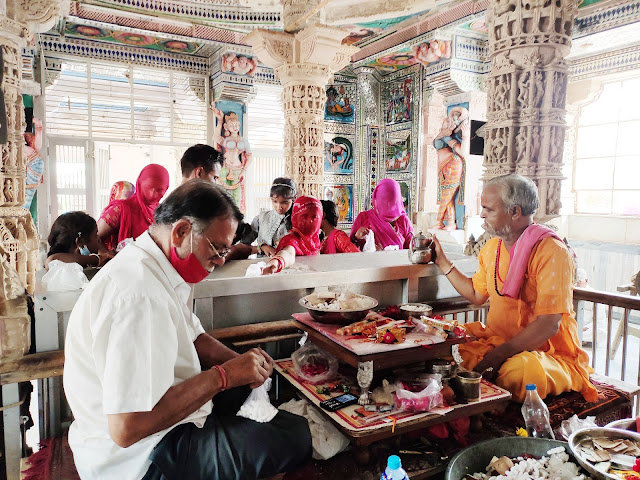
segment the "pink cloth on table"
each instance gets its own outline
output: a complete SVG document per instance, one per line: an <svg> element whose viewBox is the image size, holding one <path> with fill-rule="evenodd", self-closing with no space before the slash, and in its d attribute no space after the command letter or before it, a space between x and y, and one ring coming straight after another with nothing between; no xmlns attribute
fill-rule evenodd
<svg viewBox="0 0 640 480"><path fill-rule="evenodd" d="M552 237L562 241L553 230L545 226L538 224L530 224L524 231L509 251L510 256L508 273L505 280L502 295L512 298L518 298L521 289L531 253L535 245L541 240L548 237Z"/></svg>

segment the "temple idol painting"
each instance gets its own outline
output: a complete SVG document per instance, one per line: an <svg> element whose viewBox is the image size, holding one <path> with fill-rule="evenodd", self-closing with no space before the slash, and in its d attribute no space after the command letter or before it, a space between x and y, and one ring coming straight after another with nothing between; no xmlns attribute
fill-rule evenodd
<svg viewBox="0 0 640 480"><path fill-rule="evenodd" d="M413 48L413 54L416 60L426 66L434 64L442 60L451 58L451 41L445 40L432 39L428 42L421 43Z"/></svg>
<svg viewBox="0 0 640 480"><path fill-rule="evenodd" d="M221 56L221 71L226 72L253 77L256 74L258 59L255 57L233 53L228 53Z"/></svg>
<svg viewBox="0 0 640 480"><path fill-rule="evenodd" d="M403 201L404 207L408 216L411 217L412 212L411 203L411 188L409 182L402 180L398 180L400 187L402 197Z"/></svg>
<svg viewBox="0 0 640 480"><path fill-rule="evenodd" d="M354 108L344 85L329 85L326 91L327 98L325 108L325 113L324 120L333 121L345 123L354 123Z"/></svg>
<svg viewBox="0 0 640 480"><path fill-rule="evenodd" d="M214 146L223 153L224 160L220 175L222 185L232 197L241 211L246 213L246 171L252 161L252 154L248 142L242 135L242 104L228 101L218 101L212 109L216 122L213 138Z"/></svg>
<svg viewBox="0 0 640 480"><path fill-rule="evenodd" d="M407 77L400 81L390 83L387 88L389 89L388 102L386 109L386 124L392 124L411 121L412 117L412 95L413 81L411 77Z"/></svg>
<svg viewBox="0 0 640 480"><path fill-rule="evenodd" d="M411 130L399 130L401 131L389 132L387 135L386 143L385 168L388 173L409 172L411 161Z"/></svg>
<svg viewBox="0 0 640 480"><path fill-rule="evenodd" d="M331 200L336 204L339 216L338 221L340 223L349 223L353 222L353 185L325 185L324 187L323 196L325 200Z"/></svg>
<svg viewBox="0 0 640 480"><path fill-rule="evenodd" d="M168 39L126 31L120 31L72 23L65 23L65 36L71 37L84 38L118 44L127 45L161 51L176 53L195 54L203 44L172 39Z"/></svg>
<svg viewBox="0 0 640 480"><path fill-rule="evenodd" d="M374 60L367 63L366 66L375 68L384 73L388 73L396 71L414 64L416 63L416 59L414 55L408 47L406 47L392 53L381 56Z"/></svg>
<svg viewBox="0 0 640 480"><path fill-rule="evenodd" d="M466 161L464 156L463 143L468 142L469 130L469 121L468 102L457 105L450 105L447 109L447 117L443 120L441 128L434 140L433 145L437 152L438 166L438 193L437 197L439 206L436 223L429 228L435 229L454 230L458 228L456 218L456 203L463 206L464 198Z"/></svg>
<svg viewBox="0 0 640 480"><path fill-rule="evenodd" d="M325 134L324 147L324 169L325 173L342 174L352 174L354 171L354 160L353 141L342 136L337 136L334 134Z"/></svg>

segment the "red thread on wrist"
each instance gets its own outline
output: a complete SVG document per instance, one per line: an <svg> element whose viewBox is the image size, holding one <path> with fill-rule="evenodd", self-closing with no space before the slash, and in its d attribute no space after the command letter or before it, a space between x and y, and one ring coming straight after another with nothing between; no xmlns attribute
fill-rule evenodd
<svg viewBox="0 0 640 480"><path fill-rule="evenodd" d="M214 367L218 372L221 378L222 383L221 390L221 391L225 391L227 389L228 385L228 380L226 372L223 367L219 365L215 365Z"/></svg>

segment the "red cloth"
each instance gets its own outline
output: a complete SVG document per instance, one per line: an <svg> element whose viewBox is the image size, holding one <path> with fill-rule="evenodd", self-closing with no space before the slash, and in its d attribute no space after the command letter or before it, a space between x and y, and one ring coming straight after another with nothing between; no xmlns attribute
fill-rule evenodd
<svg viewBox="0 0 640 480"><path fill-rule="evenodd" d="M127 181L116 181L112 186L109 199L109 204L116 200L123 200L131 197L135 192L135 186Z"/></svg>
<svg viewBox="0 0 640 480"><path fill-rule="evenodd" d="M292 228L288 234L279 241L277 249L278 253L287 246L292 246L297 256L305 256L318 255L320 252L320 246L319 233L323 215L323 209L320 201L312 197L302 196L297 198L294 203L291 218Z"/></svg>
<svg viewBox="0 0 640 480"><path fill-rule="evenodd" d="M354 253L360 251L350 240L347 234L338 228L336 228L322 241L320 253L323 254L350 253Z"/></svg>
<svg viewBox="0 0 640 480"><path fill-rule="evenodd" d="M127 238L136 238L147 230L153 221L154 212L169 186L169 173L163 166L155 164L150 164L143 168L136 182L135 194L126 200L117 200L108 205L102 213L100 217L112 228L117 232L117 240L116 245L106 245L113 250L118 243Z"/></svg>

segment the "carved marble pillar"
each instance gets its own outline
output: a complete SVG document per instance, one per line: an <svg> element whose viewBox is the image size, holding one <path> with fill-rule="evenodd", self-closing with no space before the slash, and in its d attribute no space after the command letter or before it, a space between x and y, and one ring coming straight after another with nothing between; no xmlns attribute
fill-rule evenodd
<svg viewBox="0 0 640 480"><path fill-rule="evenodd" d="M324 111L326 98L325 87L332 80L333 72L339 70L348 64L351 56L359 48L340 44L342 40L348 33L337 28L315 25L294 33L285 33L258 29L245 37L245 41L252 46L255 53L264 64L274 69L276 75L284 88L282 96L285 120L284 143L287 175L297 182L300 193L322 199L323 163Z"/></svg>
<svg viewBox="0 0 640 480"><path fill-rule="evenodd" d="M42 0L37 2L26 0L6 0L6 14L0 17L0 47L3 59L2 87L7 113L7 142L1 145L0 184L0 254L8 263L8 267L16 270L20 280L28 292L32 293L35 286L35 273L37 266L38 239L34 224L28 211L20 207L25 202L25 169L24 140L22 134L25 128L24 112L21 93L22 67L21 52L31 34L50 29L64 5L60 0ZM14 285L13 290L20 289Z"/></svg>
<svg viewBox="0 0 640 480"><path fill-rule="evenodd" d="M488 126L486 137L483 180L507 173L515 172L531 178L538 185L540 204L536 217L538 222L545 222L559 215L563 150L565 130L565 108L568 71L565 59L570 49L573 20L577 11L577 0L559 0L555 2L545 2L530 0L492 0L487 11L491 68L489 79L487 113Z"/></svg>

